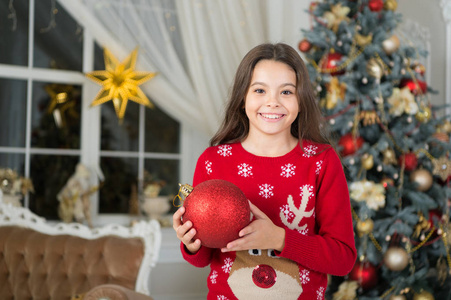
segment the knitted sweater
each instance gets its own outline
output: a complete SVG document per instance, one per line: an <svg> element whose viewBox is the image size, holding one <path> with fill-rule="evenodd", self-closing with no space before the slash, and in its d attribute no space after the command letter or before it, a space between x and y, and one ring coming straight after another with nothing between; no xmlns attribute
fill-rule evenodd
<svg viewBox="0 0 451 300"><path fill-rule="evenodd" d="M209 291L207 299L221 300L244 299L284 299L324 299L327 282L327 274L345 276L353 267L356 257L349 197L346 181L341 163L335 151L328 145L320 144L304 141L302 150L300 145L281 157L260 157L247 152L240 143L226 144L207 148L198 160L193 181L194 187L201 182L211 179L222 179L232 182L242 190L248 199L268 216L274 224L285 229L285 244L282 252L265 249L223 253L218 249L213 249L202 246L197 253L191 255L181 243L182 256L195 267L203 267L210 265L211 271L207 279Z"/></svg>

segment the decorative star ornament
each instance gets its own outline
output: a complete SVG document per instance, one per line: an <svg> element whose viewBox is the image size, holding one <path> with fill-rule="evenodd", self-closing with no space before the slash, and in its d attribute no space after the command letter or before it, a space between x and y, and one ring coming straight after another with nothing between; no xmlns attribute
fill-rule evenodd
<svg viewBox="0 0 451 300"><path fill-rule="evenodd" d="M146 81L154 77L157 73L152 72L134 71L137 57L137 48L121 63L115 58L109 50L105 48L104 50L105 70L99 71L94 71L86 74L87 77L96 83L102 85L102 88L96 96L90 106L100 105L111 100L113 103L119 121L122 122L127 106L129 100L153 108L153 104L149 100L142 90L138 86L142 84Z"/></svg>

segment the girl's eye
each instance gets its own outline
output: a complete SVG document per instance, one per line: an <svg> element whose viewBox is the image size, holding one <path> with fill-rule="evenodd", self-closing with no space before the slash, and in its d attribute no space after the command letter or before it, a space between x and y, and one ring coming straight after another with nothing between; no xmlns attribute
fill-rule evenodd
<svg viewBox="0 0 451 300"><path fill-rule="evenodd" d="M256 89L255 92L258 93L264 93L264 90L262 89Z"/></svg>
<svg viewBox="0 0 451 300"><path fill-rule="evenodd" d="M290 92L292 91L286 90L281 93L285 95L290 95L294 93Z"/></svg>

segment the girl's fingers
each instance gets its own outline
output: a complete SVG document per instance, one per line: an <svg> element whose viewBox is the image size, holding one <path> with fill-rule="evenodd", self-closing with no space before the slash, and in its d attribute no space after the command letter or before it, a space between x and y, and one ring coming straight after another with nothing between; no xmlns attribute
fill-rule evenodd
<svg viewBox="0 0 451 300"><path fill-rule="evenodd" d="M185 207L181 206L173 215L173 228L176 232L178 228L182 223L181 218L183 215L185 211Z"/></svg>
<svg viewBox="0 0 451 300"><path fill-rule="evenodd" d="M266 214L264 213L256 206L249 201L251 211L255 218L260 219L267 218Z"/></svg>

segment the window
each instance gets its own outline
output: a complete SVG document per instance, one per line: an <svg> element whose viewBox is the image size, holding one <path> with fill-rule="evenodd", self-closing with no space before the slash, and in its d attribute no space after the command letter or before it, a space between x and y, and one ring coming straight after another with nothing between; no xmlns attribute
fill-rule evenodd
<svg viewBox="0 0 451 300"><path fill-rule="evenodd" d="M104 69L103 51L60 5L55 0L16 0L0 2L0 106L0 124L2 131L0 138L0 168L11 168L22 176L31 178L36 192L25 197L23 204L39 215L49 219L59 219L57 195L74 172L77 163L81 162L92 169L98 166L105 177L104 183L92 199L94 215L125 214L129 213L131 195L135 188L141 191L144 176L164 183L160 195L177 194L181 161L180 124L158 108L150 109L129 101L123 122L120 126L111 102L92 108L88 107L101 87L86 80L83 72Z"/></svg>

